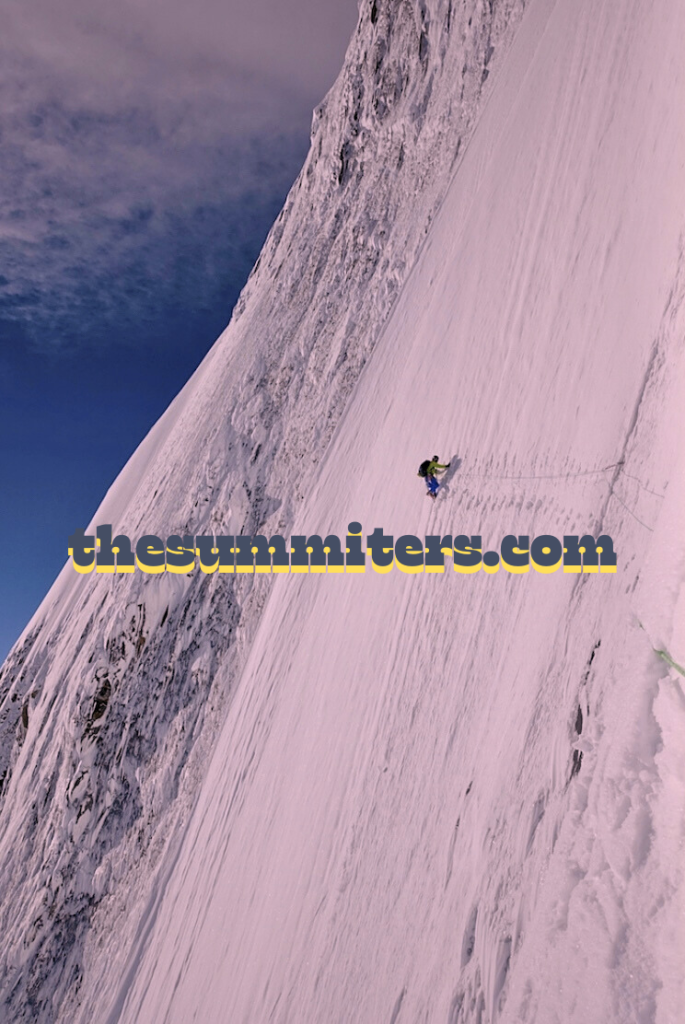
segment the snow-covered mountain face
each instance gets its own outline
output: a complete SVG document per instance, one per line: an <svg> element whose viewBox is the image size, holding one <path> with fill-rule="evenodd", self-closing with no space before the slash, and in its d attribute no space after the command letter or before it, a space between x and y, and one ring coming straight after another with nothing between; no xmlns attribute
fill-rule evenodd
<svg viewBox="0 0 685 1024"><path fill-rule="evenodd" d="M311 153L225 334L120 476L93 519L136 538L145 533L343 533L351 519L393 534L480 534L490 548L505 534L609 533L619 558L617 574L439 575L247 576L78 576L68 565L8 660L2 672L2 990L7 1020L299 1022L673 1024L683 1017L684 680L685 646L685 504L682 399L685 393L684 70L685 10L667 0L598 6L594 0L533 0L526 11L504 4L364 3L342 76L315 118ZM415 468L436 451L453 465L437 502L427 502Z"/></svg>
<svg viewBox="0 0 685 1024"><path fill-rule="evenodd" d="M137 537L141 532L186 533L289 532L364 367L419 251L477 121L478 113L521 17L523 2L365 2L339 81L314 115L311 151L224 335L128 464L92 520ZM0 857L2 884L0 983L4 1020L93 1020L117 984L133 941L148 926L149 902L174 856L221 723L232 701L272 583L264 578L79 577L67 566L6 662L0 676Z"/></svg>

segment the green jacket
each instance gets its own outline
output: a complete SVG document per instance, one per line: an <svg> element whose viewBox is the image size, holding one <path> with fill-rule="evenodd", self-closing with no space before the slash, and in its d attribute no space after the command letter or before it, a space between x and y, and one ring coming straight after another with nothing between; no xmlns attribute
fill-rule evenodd
<svg viewBox="0 0 685 1024"><path fill-rule="evenodd" d="M446 465L439 464L438 460L432 460L427 468L427 475L434 475L437 470L443 470L449 467Z"/></svg>

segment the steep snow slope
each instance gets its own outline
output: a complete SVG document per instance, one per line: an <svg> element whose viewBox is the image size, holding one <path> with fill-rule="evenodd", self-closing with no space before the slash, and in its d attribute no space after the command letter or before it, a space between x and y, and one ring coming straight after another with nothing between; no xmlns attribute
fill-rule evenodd
<svg viewBox="0 0 685 1024"><path fill-rule="evenodd" d="M358 1022L670 1022L682 1020L684 759L685 702L682 677L652 650L661 646L685 663L685 557L683 415L685 314L683 69L684 13L670 2L617 5L534 0L421 256L367 365L297 520L298 531L342 532L351 518L393 533L479 533L493 547L504 533L609 532L620 556L617 575L421 576L281 577L275 584L177 860L154 900L107 1021ZM414 467L434 449L460 463L435 507L424 498Z"/></svg>
<svg viewBox="0 0 685 1024"><path fill-rule="evenodd" d="M135 537L148 530L234 533L260 528L288 533L353 389L418 251L471 134L491 79L488 72L504 55L523 7L523 0L455 4L450 0L376 0L361 4L359 24L338 82L314 116L312 150L225 334L123 471L93 519ZM163 579L79 577L67 566L6 662L0 676L0 986L2 1013L8 1020L92 1019L118 983L132 938L149 925L146 908L171 865L270 589L269 579L183 577Z"/></svg>
<svg viewBox="0 0 685 1024"><path fill-rule="evenodd" d="M462 48L472 46L460 132L473 124L490 20L507 37L501 8L402 5L390 31L382 3L368 6L305 169L247 290L240 315L128 466L95 517L129 533L252 529L342 532L351 519L395 533L480 533L493 548L504 533L609 532L620 558L616 576L402 576L289 576L270 581L200 577L110 579L63 574L3 670L6 773L2 799L2 988L8 1020L368 1022L677 1022L683 1015L684 680L652 648L685 663L685 558L683 418L685 312L683 71L684 11L666 0L600 6L587 0L532 0L440 207L454 152L448 103L461 91ZM408 68L394 113L380 107L358 150L345 108L353 95L364 127L387 66ZM453 459L453 471L435 507L423 496L415 466L434 450ZM435 74L420 134L410 126L432 68ZM389 176L385 159L402 136L404 165ZM412 186L424 161L430 174L415 197Z"/></svg>

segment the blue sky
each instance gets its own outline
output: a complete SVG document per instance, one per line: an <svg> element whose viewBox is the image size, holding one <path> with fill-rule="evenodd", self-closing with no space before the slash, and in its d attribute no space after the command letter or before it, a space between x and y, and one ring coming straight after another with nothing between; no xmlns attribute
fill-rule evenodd
<svg viewBox="0 0 685 1024"><path fill-rule="evenodd" d="M0 660L7 653L64 563L68 534L86 524L115 476L228 322L233 305L306 154L312 110L335 79L358 14L355 0L198 0L191 6L178 0L65 0L5 0L0 55L0 398L0 530L9 540L0 580Z"/></svg>

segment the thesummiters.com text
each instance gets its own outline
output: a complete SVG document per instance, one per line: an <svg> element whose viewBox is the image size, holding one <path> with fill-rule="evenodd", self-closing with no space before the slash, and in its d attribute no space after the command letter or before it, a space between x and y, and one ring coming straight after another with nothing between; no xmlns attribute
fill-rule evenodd
<svg viewBox="0 0 685 1024"><path fill-rule="evenodd" d="M498 549L485 549L480 535L432 535L422 539L408 533L396 539L378 527L363 540L361 523L351 522L343 542L335 535L292 535L289 548L282 536L170 535L165 542L158 535L144 534L134 546L126 535L112 537L112 525L97 526L95 537L78 528L69 539L69 553L74 569L80 573L131 573L137 569L148 574L170 573L187 574L199 567L203 573L365 573L368 555L374 572L387 573L395 568L406 573L443 573L450 558L454 571L462 574L497 573L500 569L513 574L525 574L532 568L537 573L550 574L562 569L564 573L616 573L617 561L611 537L602 534L596 540L590 535L563 535L563 541L552 535L535 536L508 534L502 539Z"/></svg>

